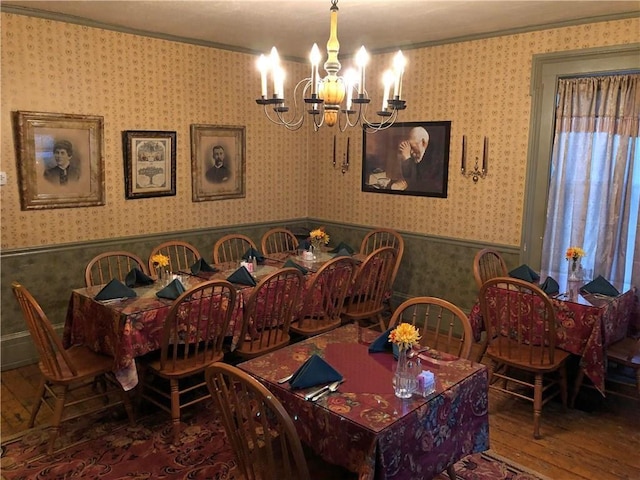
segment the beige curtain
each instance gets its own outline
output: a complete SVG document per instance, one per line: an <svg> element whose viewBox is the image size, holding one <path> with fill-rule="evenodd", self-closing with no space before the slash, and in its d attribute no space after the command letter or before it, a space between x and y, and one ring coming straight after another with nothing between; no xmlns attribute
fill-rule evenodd
<svg viewBox="0 0 640 480"><path fill-rule="evenodd" d="M640 74L563 79L559 80L551 175L543 251L542 272L561 280L566 280L568 265L563 254L569 246L581 246L587 253L582 265L594 276L601 274L619 288L628 288L631 284L640 286L640 238L638 226L638 209L640 185L640 154L638 145L640 134Z"/></svg>

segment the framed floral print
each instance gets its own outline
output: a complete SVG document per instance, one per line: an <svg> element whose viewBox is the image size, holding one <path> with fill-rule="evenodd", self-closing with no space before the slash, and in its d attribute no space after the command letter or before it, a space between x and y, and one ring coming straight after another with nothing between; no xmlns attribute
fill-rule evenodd
<svg viewBox="0 0 640 480"><path fill-rule="evenodd" d="M125 190L127 199L144 198L162 196L176 196L176 131L123 131L123 143L125 178Z"/></svg>

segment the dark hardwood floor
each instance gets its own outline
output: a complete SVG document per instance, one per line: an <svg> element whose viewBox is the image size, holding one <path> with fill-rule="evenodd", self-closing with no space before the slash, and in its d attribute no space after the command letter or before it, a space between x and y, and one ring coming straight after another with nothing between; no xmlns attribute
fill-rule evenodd
<svg viewBox="0 0 640 480"><path fill-rule="evenodd" d="M564 411L559 403L551 402L544 407L541 427L542 439L534 440L532 436L532 405L528 402L490 391L490 438L492 451L556 480L640 480L640 401L611 396L604 399L593 390L585 389L578 398L577 408ZM39 377L39 372L36 364L22 368L1 372L1 436L3 440L25 429ZM46 424L51 417L47 409L42 408L36 424Z"/></svg>

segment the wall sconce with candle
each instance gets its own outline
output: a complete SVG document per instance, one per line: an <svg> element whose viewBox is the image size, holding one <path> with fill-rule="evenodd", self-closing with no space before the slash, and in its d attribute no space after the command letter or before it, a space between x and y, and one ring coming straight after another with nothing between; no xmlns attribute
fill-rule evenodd
<svg viewBox="0 0 640 480"><path fill-rule="evenodd" d="M351 138L347 137L346 149L343 158L342 164L340 165L341 171L344 175L349 169L350 163L350 139ZM337 161L337 152L336 148L337 142L336 137L334 134L333 145L333 158L332 163L334 169L338 168Z"/></svg>
<svg viewBox="0 0 640 480"><path fill-rule="evenodd" d="M471 177L474 183L477 183L480 178L485 178L487 174L488 150L488 137L484 137L482 161L482 166L480 170L477 155L475 158L475 164L473 170L469 171L466 171L466 136L463 135L462 140L461 169L461 174L466 177Z"/></svg>

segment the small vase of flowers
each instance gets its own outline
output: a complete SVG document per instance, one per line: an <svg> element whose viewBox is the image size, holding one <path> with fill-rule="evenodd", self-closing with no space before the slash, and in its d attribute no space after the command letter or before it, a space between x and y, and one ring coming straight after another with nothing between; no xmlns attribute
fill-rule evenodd
<svg viewBox="0 0 640 480"><path fill-rule="evenodd" d="M582 273L581 258L586 257L586 253L581 247L573 246L567 249L565 256L569 264L569 274L568 281L582 281Z"/></svg>
<svg viewBox="0 0 640 480"><path fill-rule="evenodd" d="M418 372L414 363L408 359L407 352L417 343L420 338L419 333L416 327L408 323L400 323L389 335L389 341L397 345L398 349L398 359L393 379L394 391L395 395L400 398L410 398L416 390L418 382L417 379Z"/></svg>
<svg viewBox="0 0 640 480"><path fill-rule="evenodd" d="M318 228L310 232L310 240L312 251L317 260L320 254L322 246L328 244L330 239L329 235L325 232L323 228Z"/></svg>
<svg viewBox="0 0 640 480"><path fill-rule="evenodd" d="M167 280L168 276L167 268L169 265L169 258L162 254L157 254L150 257L154 267L157 281L161 284Z"/></svg>

